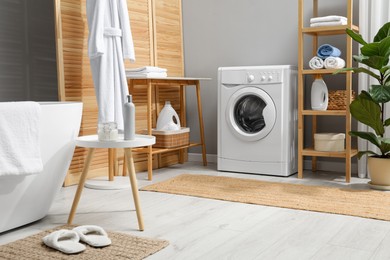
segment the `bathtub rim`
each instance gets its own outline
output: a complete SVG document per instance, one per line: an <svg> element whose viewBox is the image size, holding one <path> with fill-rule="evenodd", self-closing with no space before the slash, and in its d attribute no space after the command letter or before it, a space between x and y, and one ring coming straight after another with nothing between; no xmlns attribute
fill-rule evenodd
<svg viewBox="0 0 390 260"><path fill-rule="evenodd" d="M84 104L80 101L37 101L38 104L46 106L55 105L63 105L80 104Z"/></svg>

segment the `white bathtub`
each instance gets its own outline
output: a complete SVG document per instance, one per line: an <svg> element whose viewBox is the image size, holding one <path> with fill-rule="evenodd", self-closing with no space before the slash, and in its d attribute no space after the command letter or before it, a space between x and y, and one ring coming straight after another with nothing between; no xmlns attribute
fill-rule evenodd
<svg viewBox="0 0 390 260"><path fill-rule="evenodd" d="M53 201L63 182L72 159L75 146L75 139L78 135L81 121L82 111L82 103L74 102L40 102L42 110L41 126L40 131L41 154L44 168L42 172L36 175L22 176L0 177L0 233L32 222L43 218L47 213Z"/></svg>

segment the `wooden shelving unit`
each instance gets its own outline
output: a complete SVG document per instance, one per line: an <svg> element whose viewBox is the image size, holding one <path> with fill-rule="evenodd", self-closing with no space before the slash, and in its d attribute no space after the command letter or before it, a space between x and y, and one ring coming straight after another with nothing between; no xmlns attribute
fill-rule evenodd
<svg viewBox="0 0 390 260"><path fill-rule="evenodd" d="M351 129L351 117L349 107L345 110L336 110L318 111L305 109L304 98L304 94L306 90L310 90L309 86L305 86L305 76L325 75L330 75L336 71L332 69L325 69L317 70L305 69L304 64L308 63L304 61L304 44L305 36L311 36L313 41L312 52L314 57L318 47L318 40L320 36L338 35L346 34L346 49L345 55L346 67L352 67L352 39L347 36L345 30L349 28L355 31L359 30L358 26L352 24L353 12L353 0L345 0L347 5L347 25L338 26L316 27L304 27L304 0L299 0L298 44L298 178L303 178L303 163L306 156L312 157L312 171L316 171L317 165L317 157L345 158L345 170L346 182L350 182L351 174L351 158L357 154L357 150L351 148L351 137L347 134ZM345 143L346 149L342 152L321 152L309 147L305 147L304 140L305 115L312 117L312 136L314 144L314 135L317 131L317 116L340 116L345 117ZM345 88L348 93L352 94L352 72L344 72L343 74L346 78ZM313 10L312 17L318 17L318 0L311 0L313 3ZM351 101L351 95L347 95L346 102L349 105Z"/></svg>

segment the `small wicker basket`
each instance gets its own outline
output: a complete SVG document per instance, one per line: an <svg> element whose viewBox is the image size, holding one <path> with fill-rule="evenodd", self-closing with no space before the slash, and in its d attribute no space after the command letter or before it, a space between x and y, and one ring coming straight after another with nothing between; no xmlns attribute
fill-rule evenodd
<svg viewBox="0 0 390 260"><path fill-rule="evenodd" d="M327 110L346 110L346 90L331 90L330 92L329 90L328 101L328 105ZM355 97L355 93L356 92L352 91L351 101L353 101Z"/></svg>
<svg viewBox="0 0 390 260"><path fill-rule="evenodd" d="M189 143L189 139L190 129L187 127L182 127L181 130L173 131L157 131L159 130L152 129L152 135L156 137L156 142L153 146L153 147L158 148L173 148L181 146L188 145ZM147 134L147 130L143 130L141 134Z"/></svg>

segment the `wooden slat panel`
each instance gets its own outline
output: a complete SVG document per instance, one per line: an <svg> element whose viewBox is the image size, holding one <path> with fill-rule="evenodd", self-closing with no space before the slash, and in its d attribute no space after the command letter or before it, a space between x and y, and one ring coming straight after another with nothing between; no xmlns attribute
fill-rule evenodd
<svg viewBox="0 0 390 260"><path fill-rule="evenodd" d="M154 8L154 24L155 32L154 36L155 46L155 60L156 66L167 68L169 76L184 76L183 53L182 35L181 4L181 0L154 0L153 4ZM157 108L161 109L167 100L171 101L172 106L180 116L180 95L179 86L165 87L159 87L158 94L159 96ZM179 163L179 154L178 150L173 152L165 153L161 154L161 158L159 167L163 167L174 164Z"/></svg>
<svg viewBox="0 0 390 260"><path fill-rule="evenodd" d="M155 60L156 66L167 68L169 76L183 76L184 72L183 59L182 29L181 12L181 0L154 0L154 17L155 39Z"/></svg>

